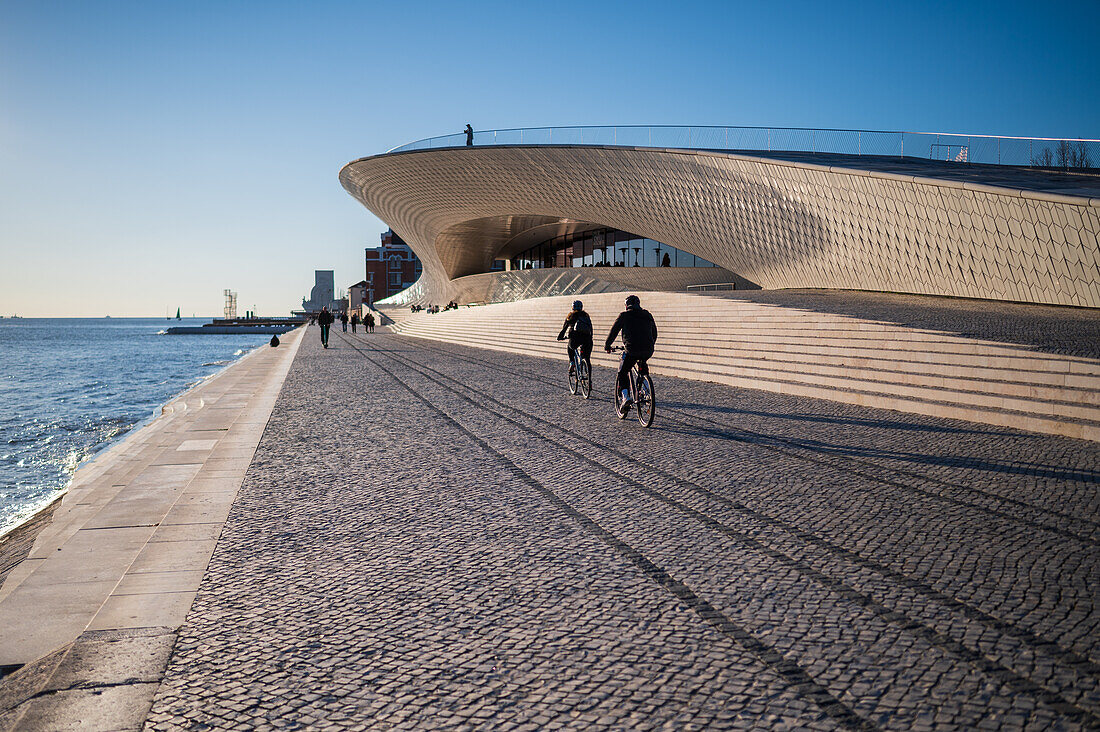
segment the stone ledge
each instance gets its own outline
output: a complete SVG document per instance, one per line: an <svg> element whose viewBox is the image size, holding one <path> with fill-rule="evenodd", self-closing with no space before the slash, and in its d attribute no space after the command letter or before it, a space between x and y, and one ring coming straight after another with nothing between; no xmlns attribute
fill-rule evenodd
<svg viewBox="0 0 1100 732"><path fill-rule="evenodd" d="M139 730L143 724L175 643L176 633L170 627L85 632L73 642L0 680L0 730Z"/></svg>

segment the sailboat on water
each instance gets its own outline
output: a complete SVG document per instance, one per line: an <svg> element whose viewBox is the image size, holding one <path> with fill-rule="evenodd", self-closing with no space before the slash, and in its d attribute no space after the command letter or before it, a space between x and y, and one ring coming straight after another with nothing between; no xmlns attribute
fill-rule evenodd
<svg viewBox="0 0 1100 732"><path fill-rule="evenodd" d="M176 321L181 320L180 308L178 306L177 308L177 312L175 317Z"/></svg>

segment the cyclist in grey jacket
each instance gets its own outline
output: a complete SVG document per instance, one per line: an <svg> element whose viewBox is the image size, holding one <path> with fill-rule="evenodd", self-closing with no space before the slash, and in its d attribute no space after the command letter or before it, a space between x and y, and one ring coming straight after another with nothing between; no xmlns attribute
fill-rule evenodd
<svg viewBox="0 0 1100 732"><path fill-rule="evenodd" d="M623 405L629 406L630 399L628 375L635 362L638 366L639 373L643 375L648 373L647 361L653 354L658 332L653 316L640 306L640 299L635 295L630 295L625 300L626 310L620 314L613 325L605 342L605 351L609 353L615 340L621 333L624 345L624 351L618 372L617 383L621 393Z"/></svg>

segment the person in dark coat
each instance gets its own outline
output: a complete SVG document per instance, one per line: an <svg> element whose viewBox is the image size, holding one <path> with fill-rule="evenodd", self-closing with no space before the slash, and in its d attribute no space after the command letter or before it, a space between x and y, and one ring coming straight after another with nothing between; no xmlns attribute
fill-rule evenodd
<svg viewBox="0 0 1100 732"><path fill-rule="evenodd" d="M582 301L578 300L573 302L571 312L567 315L562 328L558 335L557 340L561 341L565 339L568 332L568 342L567 351L570 361L569 370L571 374L574 370L574 355L577 349L580 349L581 356L586 362L591 374L591 353L593 346L593 326L589 315L584 311Z"/></svg>
<svg viewBox="0 0 1100 732"><path fill-rule="evenodd" d="M327 307L323 307L317 317L317 321L320 327L321 341L324 348L328 349L329 328L335 319Z"/></svg>
<svg viewBox="0 0 1100 732"><path fill-rule="evenodd" d="M366 324L367 332L373 333L375 329L375 318L373 313L369 312L366 315Z"/></svg>
<svg viewBox="0 0 1100 732"><path fill-rule="evenodd" d="M349 320L348 316L346 311L342 311L340 316L340 320L342 324L342 329L346 334Z"/></svg>
<svg viewBox="0 0 1100 732"><path fill-rule="evenodd" d="M620 314L613 325L605 342L605 351L609 353L615 340L621 333L624 346L624 351L617 377L617 385L622 395L622 409L628 409L630 405L629 380L628 374L633 366L637 363L640 375L648 374L647 361L653 354L658 333L655 322L651 314L640 306L640 299L635 295L630 295L625 300L626 310Z"/></svg>
<svg viewBox="0 0 1100 732"><path fill-rule="evenodd" d="M351 318L350 317L351 330L353 334L356 333L357 327L360 320L358 312L353 312Z"/></svg>
<svg viewBox="0 0 1100 732"><path fill-rule="evenodd" d="M464 131L466 136L466 146L473 146L473 141L474 131L471 125L467 124Z"/></svg>

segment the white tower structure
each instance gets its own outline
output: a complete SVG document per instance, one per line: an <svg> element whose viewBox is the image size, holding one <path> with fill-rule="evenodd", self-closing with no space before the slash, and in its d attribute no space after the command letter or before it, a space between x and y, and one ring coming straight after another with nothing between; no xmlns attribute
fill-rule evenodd
<svg viewBox="0 0 1100 732"><path fill-rule="evenodd" d="M235 319L237 316L237 293L225 288L224 293L225 297L224 316L225 319Z"/></svg>

